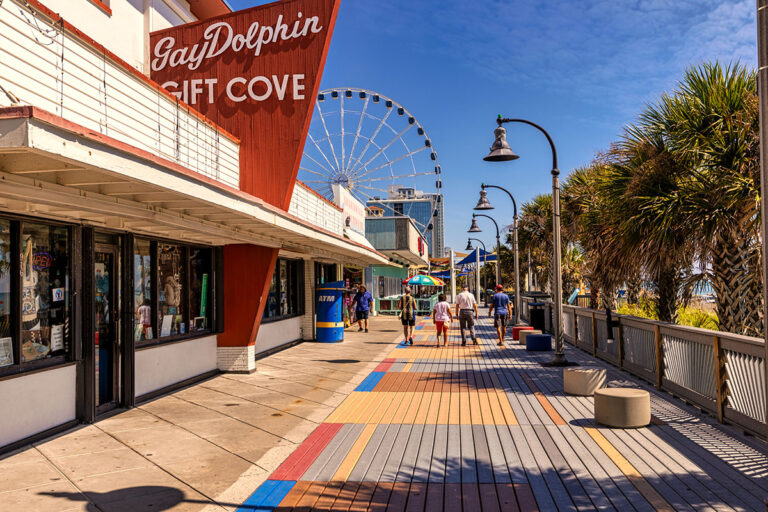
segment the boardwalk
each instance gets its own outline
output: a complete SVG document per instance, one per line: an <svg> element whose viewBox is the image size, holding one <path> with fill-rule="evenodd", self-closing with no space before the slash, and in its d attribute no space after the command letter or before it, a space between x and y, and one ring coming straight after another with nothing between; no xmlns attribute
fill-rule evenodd
<svg viewBox="0 0 768 512"><path fill-rule="evenodd" d="M425 321L418 326L414 346L397 346L262 484L238 510L453 510L457 511L572 510L766 510L763 501L768 495L768 463L761 444L707 418L672 397L658 393L627 374L609 368L609 386L641 386L651 391L653 422L648 428L624 430L599 427L592 420L592 399L563 395L561 370L541 366L552 354L533 355L516 345L500 350L494 343L495 334L487 318L482 320L479 328L480 346L459 347L455 330L448 348L435 348L432 325ZM572 348L568 357L584 365L608 366Z"/></svg>

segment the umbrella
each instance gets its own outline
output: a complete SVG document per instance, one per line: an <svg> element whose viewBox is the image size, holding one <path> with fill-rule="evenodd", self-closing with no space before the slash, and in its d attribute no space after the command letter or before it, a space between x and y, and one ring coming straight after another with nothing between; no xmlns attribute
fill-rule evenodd
<svg viewBox="0 0 768 512"><path fill-rule="evenodd" d="M432 286L445 286L445 283L440 279L430 276L422 274L419 274L412 277L405 282L405 284L413 285Z"/></svg>

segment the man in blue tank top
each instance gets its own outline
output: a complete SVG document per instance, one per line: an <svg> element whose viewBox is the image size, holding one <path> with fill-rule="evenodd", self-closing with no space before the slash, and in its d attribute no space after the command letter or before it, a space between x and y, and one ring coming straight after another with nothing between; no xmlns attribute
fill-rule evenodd
<svg viewBox="0 0 768 512"><path fill-rule="evenodd" d="M512 314L511 309L511 303L507 294L503 293L503 286L497 283L496 292L493 296L489 308L489 317L494 317L494 326L497 332L499 346L503 346L504 339L506 334L506 327L508 320Z"/></svg>

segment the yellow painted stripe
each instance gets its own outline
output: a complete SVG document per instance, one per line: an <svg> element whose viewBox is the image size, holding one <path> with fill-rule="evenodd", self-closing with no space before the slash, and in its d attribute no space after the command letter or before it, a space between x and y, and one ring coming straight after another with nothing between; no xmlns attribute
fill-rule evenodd
<svg viewBox="0 0 768 512"><path fill-rule="evenodd" d="M467 392L460 392L456 394L458 395L459 409L459 424L471 424L471 419L469 397Z"/></svg>
<svg viewBox="0 0 768 512"><path fill-rule="evenodd" d="M388 393L380 393L383 395L378 407L372 414L370 418L370 423L381 423L386 414L391 410L389 409L397 406L394 400L395 400L397 393L386 392Z"/></svg>
<svg viewBox="0 0 768 512"><path fill-rule="evenodd" d="M460 420L459 394L458 392L457 392L450 392L450 402L448 420L448 424L459 424Z"/></svg>
<svg viewBox="0 0 768 512"><path fill-rule="evenodd" d="M355 412L351 416L349 423L367 423L366 418L369 417L373 409L377 406L380 399L381 392L368 392L359 405Z"/></svg>
<svg viewBox="0 0 768 512"><path fill-rule="evenodd" d="M409 359L409 362L404 366L403 371L404 372L409 372L411 369L413 365L413 359Z"/></svg>
<svg viewBox="0 0 768 512"><path fill-rule="evenodd" d="M415 417L414 424L425 424L427 416L429 409L429 404L432 398L435 393L429 392L422 392L417 394L421 396L419 396L416 405L417 413Z"/></svg>
<svg viewBox="0 0 768 512"><path fill-rule="evenodd" d="M353 391L326 419L325 422L330 423L343 423L345 419L349 416L349 411L353 411L364 393L360 392L355 392Z"/></svg>
<svg viewBox="0 0 768 512"><path fill-rule="evenodd" d="M449 424L450 400L450 392L443 392L440 397L440 401L437 419L437 424Z"/></svg>
<svg viewBox="0 0 768 512"><path fill-rule="evenodd" d="M335 328L344 327L344 322L317 322L315 327L322 328Z"/></svg>
<svg viewBox="0 0 768 512"><path fill-rule="evenodd" d="M482 424L495 424L496 422L493 414L488 395L488 391L482 390L477 392L479 399L481 418Z"/></svg>
<svg viewBox="0 0 768 512"><path fill-rule="evenodd" d="M595 428L588 427L584 429L593 439L614 463L646 499L657 511L665 511L674 512L674 509L653 487L627 459Z"/></svg>
<svg viewBox="0 0 768 512"><path fill-rule="evenodd" d="M503 390L497 390L496 392L505 420L508 425L518 425L518 422L512 408L508 398L506 394Z"/></svg>
<svg viewBox="0 0 768 512"><path fill-rule="evenodd" d="M333 477L332 480L337 481L346 481L352 471L363 451L367 445L376 428L376 424L367 424L343 461Z"/></svg>
<svg viewBox="0 0 768 512"><path fill-rule="evenodd" d="M429 394L431 395L427 414L425 420L425 424L436 424L438 421L439 412L440 408L440 404L442 400L443 393L439 392L434 392Z"/></svg>

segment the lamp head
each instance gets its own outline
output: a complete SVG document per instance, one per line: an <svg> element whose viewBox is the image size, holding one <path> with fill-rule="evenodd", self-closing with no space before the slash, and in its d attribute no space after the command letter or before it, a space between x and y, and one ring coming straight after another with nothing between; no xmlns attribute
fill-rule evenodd
<svg viewBox="0 0 768 512"><path fill-rule="evenodd" d="M487 197L487 193L485 190L481 190L479 200L473 210L490 210L494 209L494 208L489 201Z"/></svg>
<svg viewBox="0 0 768 512"><path fill-rule="evenodd" d="M470 227L468 231L470 233L475 233L482 232L482 231L477 224L476 218L473 216L472 222Z"/></svg>
<svg viewBox="0 0 768 512"><path fill-rule="evenodd" d="M467 245L465 249L466 251L470 251L474 250L473 246L472 245L471 240L468 240L468 241Z"/></svg>
<svg viewBox="0 0 768 512"><path fill-rule="evenodd" d="M493 162L514 160L520 157L511 150L511 149L506 139L506 129L499 125L494 131L494 135L495 139L490 149L490 153L482 159L484 160Z"/></svg>

